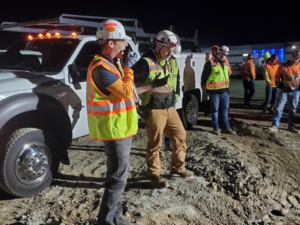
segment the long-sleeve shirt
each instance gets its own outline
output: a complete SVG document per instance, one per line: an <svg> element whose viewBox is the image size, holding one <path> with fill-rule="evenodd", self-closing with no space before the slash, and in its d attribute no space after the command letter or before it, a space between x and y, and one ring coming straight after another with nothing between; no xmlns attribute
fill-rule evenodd
<svg viewBox="0 0 300 225"><path fill-rule="evenodd" d="M132 96L134 84L133 71L129 68L125 67L124 70L124 78L122 79L117 76L101 66L98 66L92 70L92 78L94 82L97 87L103 94L107 96L111 94L111 93L115 95L124 99L130 99ZM119 65L113 59L106 55L100 55L109 61L110 63L114 64L117 69L119 69Z"/></svg>
<svg viewBox="0 0 300 225"><path fill-rule="evenodd" d="M278 72L275 77L275 82L277 87L278 86L285 92L299 91L300 81L300 63L299 63L295 65L292 64L291 61L287 61L287 62L279 66Z"/></svg>
<svg viewBox="0 0 300 225"><path fill-rule="evenodd" d="M273 65L269 64L266 64L264 69L263 70L263 76L266 81L266 86L275 87L276 87L275 78L276 75L278 71L279 65L277 64Z"/></svg>
<svg viewBox="0 0 300 225"><path fill-rule="evenodd" d="M247 80L252 79L250 80L255 80L256 78L255 66L252 59L248 59L244 64L241 69L242 77L243 80Z"/></svg>

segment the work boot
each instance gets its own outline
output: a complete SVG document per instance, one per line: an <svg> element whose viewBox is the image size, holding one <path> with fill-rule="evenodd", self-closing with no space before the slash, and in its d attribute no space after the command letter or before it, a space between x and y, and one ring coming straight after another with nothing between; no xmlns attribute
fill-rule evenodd
<svg viewBox="0 0 300 225"><path fill-rule="evenodd" d="M165 147L165 151L169 151L172 152L172 148L171 145L166 145Z"/></svg>
<svg viewBox="0 0 300 225"><path fill-rule="evenodd" d="M268 131L277 132L278 131L278 127L277 127L273 125L274 126L272 126L268 128L270 130Z"/></svg>
<svg viewBox="0 0 300 225"><path fill-rule="evenodd" d="M167 181L162 177L161 176L161 175L156 176L152 175L150 178L151 182L151 184L157 188L165 188L169 187L169 185Z"/></svg>
<svg viewBox="0 0 300 225"><path fill-rule="evenodd" d="M140 224L128 222L124 220L121 218L115 218L114 223L116 225L138 225Z"/></svg>
<svg viewBox="0 0 300 225"><path fill-rule="evenodd" d="M213 132L212 133L218 136L220 136L220 133L218 129L213 129Z"/></svg>
<svg viewBox="0 0 300 225"><path fill-rule="evenodd" d="M287 130L290 131L290 132L299 134L300 132L294 127L290 128Z"/></svg>
<svg viewBox="0 0 300 225"><path fill-rule="evenodd" d="M170 174L171 175L178 175L184 178L190 178L194 177L194 173L191 171L186 169L180 172L177 171L173 169L171 169Z"/></svg>
<svg viewBox="0 0 300 225"><path fill-rule="evenodd" d="M236 132L234 131L230 128L227 129L222 131L222 133L229 134L236 135Z"/></svg>

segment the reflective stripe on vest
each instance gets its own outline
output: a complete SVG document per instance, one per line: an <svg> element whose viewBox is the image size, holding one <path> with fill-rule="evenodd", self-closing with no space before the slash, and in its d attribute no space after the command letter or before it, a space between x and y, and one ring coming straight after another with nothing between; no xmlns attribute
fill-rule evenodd
<svg viewBox="0 0 300 225"><path fill-rule="evenodd" d="M159 94L162 99L166 97L169 93L173 91L172 82L173 82L173 78L171 74L170 67L169 63L167 62L166 66L165 73L164 71L162 67L162 66L155 62L150 58L144 58L148 62L149 68L149 75L147 80L142 84L144 85L148 84L153 81L158 74L160 74L159 78L161 79L165 77L166 76L168 76L168 81L167 85L159 87L154 88L148 91L141 94L140 93L141 103L144 106L148 104L152 94L155 94L156 97L159 97Z"/></svg>
<svg viewBox="0 0 300 225"><path fill-rule="evenodd" d="M101 66L112 73L119 77L119 79L122 79L122 76L119 70L111 63L104 58L96 55L97 59L93 61L90 65L88 69L87 78L87 109L89 130L91 139L95 139L105 141L118 139L122 139L136 134L137 130L137 116L133 94L132 93L132 97L128 100L123 99L111 93L111 94L107 96L102 93L97 87L94 82L92 78L92 72L95 67Z"/></svg>
<svg viewBox="0 0 300 225"><path fill-rule="evenodd" d="M211 90L215 90L220 89L229 88L229 64L226 62L223 63L224 67L224 71L220 63L210 59L212 67L212 71L207 80L206 85L206 89Z"/></svg>

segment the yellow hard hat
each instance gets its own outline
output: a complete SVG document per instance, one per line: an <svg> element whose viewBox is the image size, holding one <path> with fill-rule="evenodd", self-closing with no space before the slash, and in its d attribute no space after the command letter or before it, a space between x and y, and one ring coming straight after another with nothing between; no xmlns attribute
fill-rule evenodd
<svg viewBox="0 0 300 225"><path fill-rule="evenodd" d="M266 51L263 56L262 56L265 61L267 61L267 58L268 60L271 56L269 52L267 51Z"/></svg>

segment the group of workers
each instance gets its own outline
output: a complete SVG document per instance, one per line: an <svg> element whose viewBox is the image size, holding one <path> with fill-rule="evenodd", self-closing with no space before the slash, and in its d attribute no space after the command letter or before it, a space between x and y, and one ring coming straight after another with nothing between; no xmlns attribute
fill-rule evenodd
<svg viewBox="0 0 300 225"><path fill-rule="evenodd" d="M288 100L289 105L288 126L288 131L295 133L299 133L299 131L295 128L294 119L299 100L300 76L300 53L295 49L291 54L290 59L286 62L280 65L278 63L278 55L267 52L263 55L263 57L266 63L263 67L263 76L266 82L265 97L265 101L263 105L263 114L265 114L268 108L273 115L273 119L272 124L269 130L274 132L278 131L279 124L285 104ZM255 66L253 62L253 54L248 54L246 62L243 64L241 73L242 75L244 87L244 104L252 108L252 104L250 102L255 91L255 86L253 81L256 77L255 70Z"/></svg>
<svg viewBox="0 0 300 225"><path fill-rule="evenodd" d="M102 22L96 33L96 38L100 46L99 53L90 64L87 74L87 109L90 138L104 142L107 159L107 168L105 188L100 207L97 224L106 225L122 225L137 224L128 222L122 218L123 214L122 197L128 176L129 158L132 141L132 136L136 135L138 128L138 113L145 124L145 128L148 138L147 142L146 155L147 170L151 184L157 188L165 188L169 186L168 181L161 176L160 153L164 133L171 141L171 166L170 175L180 176L184 178L192 178L195 174L185 168L186 146L186 132L174 107L179 98L179 70L174 52L180 48L179 37L169 30L160 31L155 41L156 45L153 49L149 49L134 65L129 61L126 51L130 37L126 35L124 27L120 22L111 19ZM206 88L209 98L213 128L213 133L219 136L219 115L222 132L235 135L235 131L230 128L228 120L229 96L229 76L231 72L230 66L226 57L230 51L227 46L214 46L211 48L212 58L205 64L202 74L201 82ZM299 85L299 66L296 70L296 64L299 60L299 54L294 54L289 62L280 67L276 73L276 57L272 57L264 72L271 88L280 81L282 86L277 95L273 125L270 130L277 129L283 106L288 98L291 106L297 106L299 95L298 89ZM254 79L252 66L247 61L243 67L245 77L244 88L254 89ZM249 105L254 90L246 95L245 104ZM289 128L294 129L292 119ZM268 89L269 96L274 90ZM273 83L273 73L277 74ZM251 62L251 54L247 58ZM117 62L123 62L123 67ZM297 71L298 77L294 76ZM265 105L269 104L269 99Z"/></svg>
<svg viewBox="0 0 300 225"><path fill-rule="evenodd" d="M126 53L127 41L131 39L125 32L123 25L115 20L105 20L97 30L96 37L100 47L100 51L89 66L87 74L87 109L90 138L104 142L107 159L106 187L102 199L98 216L98 224L104 225L109 224L125 225L132 224L122 219L123 212L122 201L122 195L127 181L130 150L133 136L137 133L138 125L138 112L145 125L148 139L146 153L146 160L149 178L152 184L157 188L165 188L169 186L168 181L161 176L161 168L159 154L162 144L163 134L170 138L172 145L172 154L170 175L180 176L184 178L192 178L195 174L185 168L186 146L186 132L174 107L180 93L178 80L179 70L174 52L179 46L177 35L165 29L159 33L156 39L156 47L146 52L130 69L131 64L128 59L128 54ZM123 62L124 68L118 63L118 59Z"/></svg>

